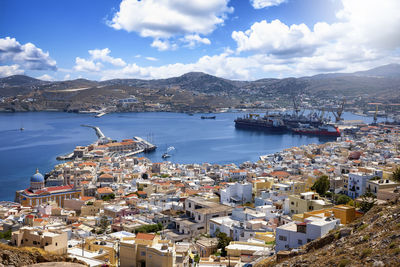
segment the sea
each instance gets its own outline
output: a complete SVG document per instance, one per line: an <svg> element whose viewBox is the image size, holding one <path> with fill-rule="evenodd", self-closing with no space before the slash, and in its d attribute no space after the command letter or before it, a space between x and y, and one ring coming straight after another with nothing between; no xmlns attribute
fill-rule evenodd
<svg viewBox="0 0 400 267"><path fill-rule="evenodd" d="M43 175L52 170L54 166L60 162L56 160L57 156L71 153L76 146L83 145L88 145L96 141L97 137L93 129L80 126L84 124L98 126L106 136L118 141L138 136L148 140L158 147L154 152L138 155L147 157L153 162L163 162L162 156L169 148L171 156L168 161L179 163L212 163L223 164L232 163L239 164L246 161L257 161L260 155L275 153L287 148L315 143L320 144L333 139L287 133L283 134L234 129L234 119L245 113L226 113L214 114L217 119L201 119L202 115L210 116L211 114L196 114L192 116L182 113L155 112L135 113L116 113L108 114L100 118L96 118L91 114L83 114L56 112L21 112L19 113L0 113L0 200L14 201L15 191L29 187L30 176L38 169ZM344 113L344 119L361 119L367 122L372 122L372 118L359 116L349 113Z"/></svg>

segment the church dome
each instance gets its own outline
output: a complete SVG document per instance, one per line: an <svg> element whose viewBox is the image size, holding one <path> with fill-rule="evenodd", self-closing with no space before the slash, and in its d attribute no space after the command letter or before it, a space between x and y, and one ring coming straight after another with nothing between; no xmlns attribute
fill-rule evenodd
<svg viewBox="0 0 400 267"><path fill-rule="evenodd" d="M30 181L31 182L37 183L38 182L44 182L44 177L43 175L39 173L38 169L37 169L35 174L31 176Z"/></svg>

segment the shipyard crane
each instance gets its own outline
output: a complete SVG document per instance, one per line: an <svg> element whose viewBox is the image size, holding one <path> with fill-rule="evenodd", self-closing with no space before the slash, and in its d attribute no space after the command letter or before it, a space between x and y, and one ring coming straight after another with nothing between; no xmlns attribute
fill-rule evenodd
<svg viewBox="0 0 400 267"><path fill-rule="evenodd" d="M342 116L341 118L343 112L345 103L345 99L343 99L342 103L339 105L341 106L339 106L337 111L332 111L332 114L335 116L336 122L340 122L338 121L342 120Z"/></svg>
<svg viewBox="0 0 400 267"><path fill-rule="evenodd" d="M296 102L296 97L293 97L293 104L295 115L298 116L298 114L301 110L297 101Z"/></svg>
<svg viewBox="0 0 400 267"><path fill-rule="evenodd" d="M373 119L373 125L376 125L377 124L378 110L378 105L376 105L376 108Z"/></svg>

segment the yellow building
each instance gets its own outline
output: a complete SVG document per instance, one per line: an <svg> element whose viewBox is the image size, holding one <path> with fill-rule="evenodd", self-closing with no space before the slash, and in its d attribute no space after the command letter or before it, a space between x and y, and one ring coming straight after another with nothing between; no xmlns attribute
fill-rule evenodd
<svg viewBox="0 0 400 267"><path fill-rule="evenodd" d="M268 189L270 189L273 183L273 180L275 180L271 177L259 177L252 181L253 187L253 192L257 194L257 192Z"/></svg>
<svg viewBox="0 0 400 267"><path fill-rule="evenodd" d="M315 217L330 217L332 216L338 219L340 219L341 224L348 224L352 222L357 218L359 217L358 214L353 206L345 205L337 205L330 208L324 209L307 212L300 214L296 214L292 216L292 220L304 222L304 218L305 219L312 216Z"/></svg>
<svg viewBox="0 0 400 267"><path fill-rule="evenodd" d="M43 175L42 176L37 169L36 172L30 179L30 187L24 190L20 190L16 192L15 200L24 206L37 206L43 203L54 201L59 205L57 206L63 207L64 203L64 199L68 199L79 198L81 194L81 190L74 185L70 185L49 187L44 187L45 183Z"/></svg>
<svg viewBox="0 0 400 267"><path fill-rule="evenodd" d="M12 233L12 245L19 247L34 247L41 248L46 251L57 254L65 254L67 251L67 242L68 238L66 232L58 231L46 231L38 230L28 227L26 227Z"/></svg>
<svg viewBox="0 0 400 267"><path fill-rule="evenodd" d="M125 267L171 267L175 266L175 261L176 257L175 246L171 241L167 240L160 240L157 235L151 234L138 233L135 239L129 240L125 240L121 241L120 246L120 266Z"/></svg>
<svg viewBox="0 0 400 267"><path fill-rule="evenodd" d="M305 213L306 212L317 210L333 207L333 204L322 198L316 193L314 192L304 192L306 193L301 193L298 195L290 195L289 197L289 201L290 213L293 214Z"/></svg>

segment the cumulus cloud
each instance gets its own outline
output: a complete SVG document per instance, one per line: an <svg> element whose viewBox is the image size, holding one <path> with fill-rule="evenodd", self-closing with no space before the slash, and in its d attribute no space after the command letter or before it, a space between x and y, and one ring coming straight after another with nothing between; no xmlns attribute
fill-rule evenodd
<svg viewBox="0 0 400 267"><path fill-rule="evenodd" d="M277 6L287 1L285 0L250 0L251 5L256 9L260 9L273 6Z"/></svg>
<svg viewBox="0 0 400 267"><path fill-rule="evenodd" d="M98 60L109 63L115 66L124 66L127 64L120 58L114 58L108 55L111 53L111 52L109 48L105 48L103 49L99 49L89 50L89 54L90 54L93 60Z"/></svg>
<svg viewBox="0 0 400 267"><path fill-rule="evenodd" d="M36 78L38 79L48 81L53 81L55 80L54 77L51 76L47 74L45 74Z"/></svg>
<svg viewBox="0 0 400 267"><path fill-rule="evenodd" d="M151 37L155 40L152 45L160 50L165 50L173 48L173 46L169 46L160 40L166 40L173 37L197 34L205 35L211 33L219 25L223 24L226 18L228 13L233 12L233 8L228 6L229 0L193 0L189 1L183 0L144 0L140 1L134 0L122 0L119 9L108 23L109 26L117 30L125 30L129 32L136 32L143 37Z"/></svg>
<svg viewBox="0 0 400 267"><path fill-rule="evenodd" d="M114 66L121 67L127 66L126 65L126 63L120 58L115 58L110 56L111 51L108 47L103 49L96 49L90 50L87 52L91 55L89 59L79 58L81 57L76 57L74 69L78 71L83 71L87 72L100 71L101 68L103 68L103 64L100 62L107 63L108 63Z"/></svg>
<svg viewBox="0 0 400 267"><path fill-rule="evenodd" d="M255 54L266 54L274 58L280 58L296 62L296 66L311 71L357 70L362 63L366 68L368 64L382 62L389 63L391 58L395 60L393 55L400 46L400 35L398 31L400 24L400 1L394 0L381 1L377 0L342 0L343 7L337 14L338 21L330 24L323 22L318 22L311 28L304 24L287 25L279 20L269 22L265 20L254 23L247 31L233 31L232 37L237 43L237 53L249 51Z"/></svg>
<svg viewBox="0 0 400 267"><path fill-rule="evenodd" d="M83 58L77 57L76 57L74 69L77 71L92 72L96 71L100 71L100 70L103 66L100 62L96 62L96 63L92 60L87 60Z"/></svg>
<svg viewBox="0 0 400 267"><path fill-rule="evenodd" d="M57 70L56 61L50 57L48 52L44 52L33 44L31 43L27 43L22 45L14 38L6 37L4 38L0 38L0 63L5 63L9 62L13 63L17 63L26 69L35 70Z"/></svg>
<svg viewBox="0 0 400 267"><path fill-rule="evenodd" d="M164 40L156 39L151 43L151 47L157 48L159 51L174 50L178 47L177 46L175 43L171 43L167 40Z"/></svg>
<svg viewBox="0 0 400 267"><path fill-rule="evenodd" d="M24 70L20 69L20 66L17 64L13 64L15 65L8 65L0 66L0 77L5 77L13 75L17 75L24 74Z"/></svg>
<svg viewBox="0 0 400 267"><path fill-rule="evenodd" d="M190 34L192 35L187 35L180 39L182 42L186 43L187 46L191 48L193 48L197 45L199 44L203 44L210 45L211 43L211 41L207 38L203 38L201 37L197 34Z"/></svg>

